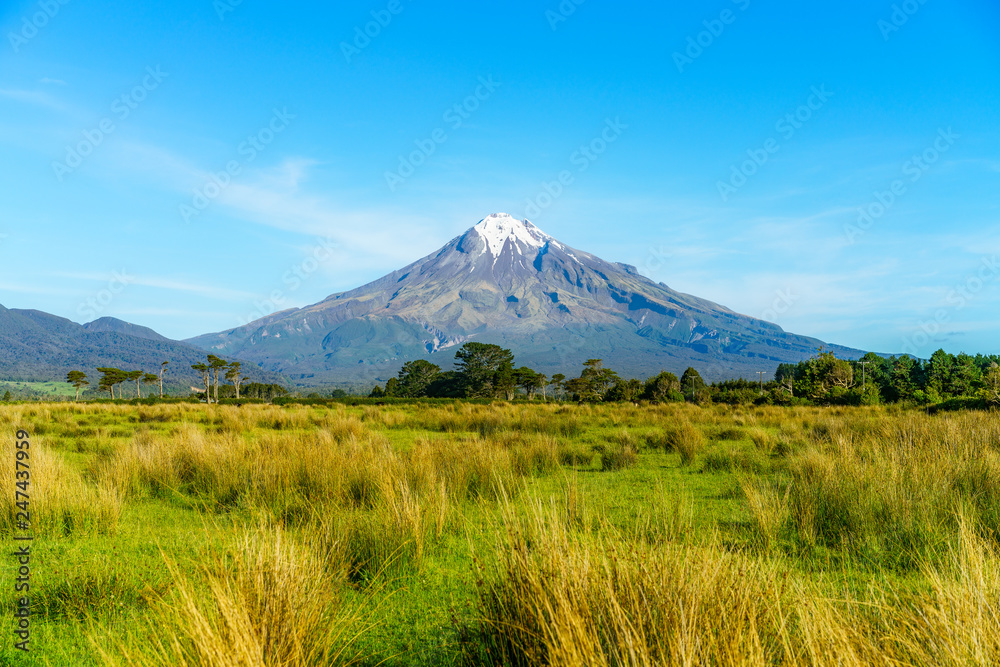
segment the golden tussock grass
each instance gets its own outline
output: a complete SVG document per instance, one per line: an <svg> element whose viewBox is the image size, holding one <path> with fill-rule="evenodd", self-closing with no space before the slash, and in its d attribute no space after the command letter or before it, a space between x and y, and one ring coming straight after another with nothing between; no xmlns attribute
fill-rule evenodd
<svg viewBox="0 0 1000 667"><path fill-rule="evenodd" d="M960 541L942 567L924 566L931 590L906 596L873 585L861 594L803 578L768 560L726 550L711 540L699 546L666 545L656 548L621 535L606 525L597 531L570 531L557 511L536 504L526 518L507 508L504 514L504 543L494 565L481 565L478 599L479 622L468 644L469 661L497 665L886 665L996 665L1000 659L1000 560L995 547L982 540L968 522L962 520Z"/></svg>
<svg viewBox="0 0 1000 667"><path fill-rule="evenodd" d="M175 582L171 591L155 602L142 627L124 636L105 637L98 629L92 636L94 647L107 667L161 666L166 667L294 667L353 664L357 658L353 647L359 637L371 628L372 598L363 596L356 602L345 602L347 567L333 556L319 552L313 535L295 538L279 528L266 528L248 532L232 552L198 568L198 575L187 574L175 563L167 561Z"/></svg>
<svg viewBox="0 0 1000 667"><path fill-rule="evenodd" d="M83 533L100 534L113 534L117 530L122 510L122 496L114 486L103 482L93 483L71 467L60 454L49 449L43 437L30 437L30 449L16 450L13 437L5 437L0 445L0 458L10 463L11 469L0 477L0 533L11 536L17 522L25 518L15 516L25 508L16 506L18 502L26 502L29 530L22 528L16 532L23 534L27 532L44 536L57 536ZM30 475L25 478L16 478L14 464L16 451L28 451L28 458L23 461L29 467L17 469ZM28 481L27 488L17 486L17 481ZM27 497L17 497L16 491L26 493Z"/></svg>

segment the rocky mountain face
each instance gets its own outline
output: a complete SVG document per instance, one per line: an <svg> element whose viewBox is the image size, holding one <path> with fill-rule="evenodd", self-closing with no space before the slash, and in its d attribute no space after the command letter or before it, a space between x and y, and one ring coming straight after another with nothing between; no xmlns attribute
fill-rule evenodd
<svg viewBox="0 0 1000 667"><path fill-rule="evenodd" d="M813 355L823 342L784 332L779 326L743 315L715 303L675 291L640 275L635 267L607 261L559 242L527 221L519 221L505 214L494 214L432 254L362 287L333 295L316 304L279 313L235 329L197 337L186 341L214 353L243 358L303 385L382 380L394 375L403 362L423 357L448 369L457 346L467 341L494 343L513 349L517 362L547 373L577 374L584 359L596 358L627 376L644 377L666 369L678 373L694 365L707 380L755 376L757 371L773 372L778 363L799 361ZM841 357L861 356L860 351L826 345Z"/></svg>

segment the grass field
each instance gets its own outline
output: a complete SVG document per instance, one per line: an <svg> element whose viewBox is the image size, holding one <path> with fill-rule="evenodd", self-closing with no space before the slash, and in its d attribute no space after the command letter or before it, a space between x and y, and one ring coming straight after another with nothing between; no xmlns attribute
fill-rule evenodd
<svg viewBox="0 0 1000 667"><path fill-rule="evenodd" d="M0 396L9 391L14 396L34 396L43 397L47 400L50 399L71 398L75 397L76 391L74 387L65 382L0 382Z"/></svg>
<svg viewBox="0 0 1000 667"><path fill-rule="evenodd" d="M188 404L138 406L53 403L0 406L4 430L1 528L10 554L14 543L14 432L21 427L31 434L31 653L16 652L12 632L3 633L0 664L33 665L776 665L1000 665L1000 419L995 413L926 414L898 409L515 404L391 406L209 406ZM3 609L13 610L16 561L9 555L0 565Z"/></svg>

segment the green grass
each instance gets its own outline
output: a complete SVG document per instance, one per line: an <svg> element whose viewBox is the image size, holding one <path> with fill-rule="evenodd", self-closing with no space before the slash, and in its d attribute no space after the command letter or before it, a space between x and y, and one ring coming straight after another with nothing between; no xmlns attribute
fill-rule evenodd
<svg viewBox="0 0 1000 667"><path fill-rule="evenodd" d="M483 564L496 563L504 553L505 511L529 518L534 502L551 509L572 531L661 549L668 545L705 545L777 564L832 596L863 595L873 584L904 598L931 590L921 562L942 562L948 548L958 544L958 508L986 526L1000 514L996 417L929 417L858 410L702 409L689 406L559 406L333 407L76 406L65 403L0 407L0 426L30 430L33 448L47 448L88 486L112 483L118 455L143 442L162 452L185 437L195 445L174 452L172 484L134 487L126 497L117 526L106 535L93 531L39 535L32 547L33 651L28 657L13 651L8 636L0 644L0 665L104 665L93 643L125 638L159 613L158 601L174 593L168 560L195 583L204 580L202 569L261 522L284 523L291 536L309 541L327 529L324 549L355 551L369 540L385 540L387 552L349 577L342 599L371 608L377 622L357 640L360 665L458 665L477 651L473 632L484 613L478 596ZM504 455L489 464L506 470L504 486L509 505L492 493L465 495L462 485L435 502L435 484L454 478L490 450ZM373 485L353 507L339 481L340 468L323 469L330 457L381 443L393 453L358 471ZM250 494L246 488L295 465L297 456L308 460L299 473ZM13 569L9 560L0 566L0 602L11 609ZM622 465L606 466L608 452L634 451ZM271 458L251 463L261 447L274 447ZM859 488L874 492L874 505L859 502ZM936 443L934 451L897 443ZM222 443L219 449L197 450L202 442ZM934 493L915 485L924 474ZM894 478L877 466L896 466ZM225 451L245 452L228 460Z"/></svg>
<svg viewBox="0 0 1000 667"><path fill-rule="evenodd" d="M67 382L0 382L0 396L9 390L14 397L24 397L28 396L57 399L66 398L73 398L77 395L75 388Z"/></svg>

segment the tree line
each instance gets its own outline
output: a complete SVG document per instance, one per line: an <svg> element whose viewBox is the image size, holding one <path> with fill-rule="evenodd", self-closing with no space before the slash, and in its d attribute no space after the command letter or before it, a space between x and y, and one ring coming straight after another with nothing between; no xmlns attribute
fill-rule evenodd
<svg viewBox="0 0 1000 667"><path fill-rule="evenodd" d="M455 370L444 371L437 365L425 360L406 361L395 377L372 390L370 397L433 398L499 398L511 400L520 395L532 400L539 395L544 398L569 399L584 401L685 400L681 387L690 386L696 397L706 392L706 385L696 370L690 367L681 378L669 372L663 372L645 381L621 378L617 372L605 367L601 359L592 359L585 361L579 378L568 378L560 372L549 377L526 366L515 367L512 351L493 344L470 342L462 346L455 354Z"/></svg>
<svg viewBox="0 0 1000 667"><path fill-rule="evenodd" d="M967 398L982 400L992 405L1000 404L1000 355L954 355L938 349L928 360L920 360L909 356L885 357L870 353L858 360L836 359L833 354L821 350L817 357L795 364L781 364L774 375L778 391L812 402L863 405L910 402L926 405L941 403L950 399Z"/></svg>
<svg viewBox="0 0 1000 667"><path fill-rule="evenodd" d="M98 384L99 391L107 391L111 394L111 398L115 399L115 388L118 387L118 398L123 398L123 389L121 385L127 382L135 382L137 398L141 398L140 382L151 385L159 384L159 397L163 397L163 379L170 361L163 361L158 373L154 373L137 370L126 371L118 368L110 367L97 368L98 372L102 374ZM75 400L79 400L80 391L85 387L90 385L87 374L82 371L74 370L67 373L67 380L76 390Z"/></svg>
<svg viewBox="0 0 1000 667"><path fill-rule="evenodd" d="M821 348L815 357L795 364L779 364L772 381L737 379L707 384L696 369L689 367L679 378L667 370L645 380L624 378L597 359L586 360L578 377L570 378L558 373L549 377L526 366L515 367L513 352L494 344L469 342L456 351L454 370L446 371L426 360L407 361L395 377L371 390L370 397L431 398L498 398L509 400L519 397L593 402L688 401L697 403L820 404L871 405L886 403L936 404L953 398L969 398L1000 406L1000 355L953 355L939 349L926 361L907 356L883 357L870 352L858 360L839 359ZM197 392L208 404L229 397L270 400L290 395L284 387L275 384L247 383L240 361L229 361L209 353L205 361L190 366L201 374L205 393ZM159 396L163 398L163 381L169 362L163 361L158 373L105 367L96 369L102 374L97 388L118 399L124 398L123 384L135 382L136 398L141 398L141 384L159 385ZM84 372L76 370L68 372L66 380L76 388L76 399L90 382ZM232 384L220 388L223 379Z"/></svg>
<svg viewBox="0 0 1000 667"><path fill-rule="evenodd" d="M535 398L597 402L675 401L767 404L839 404L870 405L903 402L934 404L953 398L972 398L1000 406L1000 356L951 355L939 349L926 362L907 356L885 358L870 352L858 360L839 359L821 348L815 357L795 364L780 364L770 381L740 379L707 384L696 369L690 366L679 378L667 370L645 380L624 378L597 359L585 360L579 377L567 378L561 373L549 377L526 366L515 367L512 351L493 344L473 342L464 344L455 354L455 370L446 371L426 360L406 361L396 376L372 390L370 397L433 398Z"/></svg>
<svg viewBox="0 0 1000 667"><path fill-rule="evenodd" d="M205 362L190 365L192 369L201 373L205 389L203 394L198 393L207 403L218 402L220 398L227 398L233 396L237 399L241 399L241 389L244 398L257 398L267 400L289 395L284 387L274 384L253 383L245 384L250 379L243 375L241 361L227 361L215 355L208 354ZM124 399L123 386L127 383L135 382L136 398L142 399L141 384L159 385L159 398L164 397L163 379L170 361L163 361L157 374L140 370L125 370L113 367L104 367L96 369L101 375L96 388L102 392L109 392L112 399ZM79 400L80 391L91 384L86 373L78 369L68 372L66 380L77 390L75 400ZM222 378L231 383L232 387L223 387L220 393L220 382Z"/></svg>

